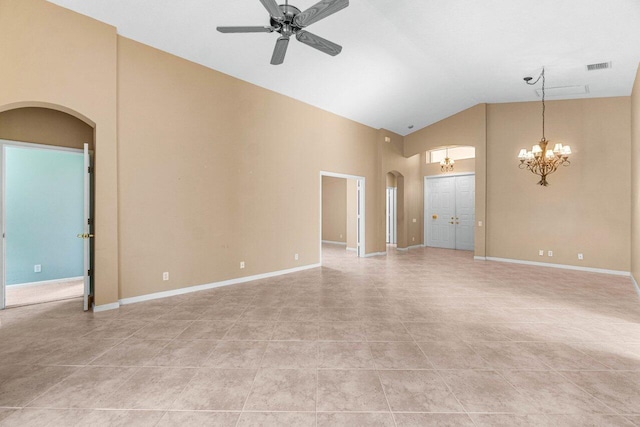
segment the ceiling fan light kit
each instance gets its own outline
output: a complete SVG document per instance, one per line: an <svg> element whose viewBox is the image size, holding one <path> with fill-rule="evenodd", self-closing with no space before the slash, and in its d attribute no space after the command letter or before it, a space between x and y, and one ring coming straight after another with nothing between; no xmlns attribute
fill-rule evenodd
<svg viewBox="0 0 640 427"><path fill-rule="evenodd" d="M342 50L341 46L307 31L304 28L349 6L349 0L322 0L304 11L302 11L296 7L288 4L288 0L282 5L278 5L275 0L259 0L270 15L270 26L247 26L217 27L218 31L224 33L269 33L276 32L281 35L276 42L271 61L271 65L279 65L284 62L290 38L294 35L298 41L331 56L337 56Z"/></svg>

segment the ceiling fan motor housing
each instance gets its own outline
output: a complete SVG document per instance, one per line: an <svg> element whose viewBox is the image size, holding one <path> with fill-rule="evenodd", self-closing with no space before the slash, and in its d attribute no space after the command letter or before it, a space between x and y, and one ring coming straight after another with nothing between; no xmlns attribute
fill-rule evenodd
<svg viewBox="0 0 640 427"><path fill-rule="evenodd" d="M286 36L290 36L298 32L302 28L294 24L294 20L297 15L301 13L299 9L294 6L288 5L279 5L279 7L284 14L284 18L275 18L271 15L270 21L271 25L274 29L274 31Z"/></svg>

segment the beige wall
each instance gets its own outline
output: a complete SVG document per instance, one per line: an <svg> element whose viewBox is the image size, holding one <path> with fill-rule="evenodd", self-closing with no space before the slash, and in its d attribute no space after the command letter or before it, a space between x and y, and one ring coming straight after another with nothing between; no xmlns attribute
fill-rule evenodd
<svg viewBox="0 0 640 427"><path fill-rule="evenodd" d="M2 58L0 62L0 112L22 107L47 107L68 113L81 119L95 128L96 189L95 260L95 290L96 304L100 305L118 301L118 207L117 192L116 57L117 41L115 28L69 11L42 0L0 0L0 50Z"/></svg>
<svg viewBox="0 0 640 427"><path fill-rule="evenodd" d="M630 162L626 161L630 151L630 98L593 99L548 102L546 113L546 135L551 141L572 145L571 167L564 167L548 177L549 187L536 186L539 177L518 168L517 156L519 149L536 144L540 137L540 102L488 105L487 210L487 256L625 271L630 269ZM539 249L554 251L554 257L538 256ZM577 253L584 253L584 261L578 261Z"/></svg>
<svg viewBox="0 0 640 427"><path fill-rule="evenodd" d="M421 245L423 238L423 224L422 220L423 214L423 186L420 174L420 155L414 155L408 158L404 157L403 144L406 139L389 131L382 130L381 148L383 157L381 179L385 188L388 180L387 174L392 173L395 177L397 192L397 248L406 248L410 246ZM386 226L385 222L386 216L386 195L383 190L381 200L380 211L382 215L382 243L386 242ZM384 142L385 136L390 138L391 142ZM386 246L381 249L386 250Z"/></svg>
<svg viewBox="0 0 640 427"><path fill-rule="evenodd" d="M320 217L320 171L357 175L366 178L366 253L374 252L379 245L377 225L380 220L376 208L376 193L383 190L376 181L378 166L377 138L378 131L119 36L118 69L119 176L120 180L121 298L314 264L319 261ZM170 271L171 281L161 281L162 271ZM286 130L280 126L282 116L287 117ZM239 270L240 261L246 262L246 269Z"/></svg>
<svg viewBox="0 0 640 427"><path fill-rule="evenodd" d="M470 163L462 163L456 171L464 172L475 171L476 188L475 211L476 218L475 237L475 256L486 257L486 213L487 139L487 104L479 104L434 124L410 134L404 138L404 155L417 157L420 164L418 168L421 182L424 176L432 175L435 167L426 164L425 151L452 145L474 146L476 150L476 155L472 169ZM484 226L478 226L480 221ZM421 201L424 196L421 192Z"/></svg>
<svg viewBox="0 0 640 427"><path fill-rule="evenodd" d="M92 127L75 117L63 112L44 108L18 108L0 113L0 139L33 143L79 149L83 149L84 143L89 143L92 149L93 143L94 131Z"/></svg>
<svg viewBox="0 0 640 427"><path fill-rule="evenodd" d="M327 241L345 243L347 242L347 179L324 176L322 178L322 240Z"/></svg>
<svg viewBox="0 0 640 427"><path fill-rule="evenodd" d="M387 188L392 187L397 187L397 181L396 177L393 173L389 172L388 172L386 176L387 176L386 183Z"/></svg>
<svg viewBox="0 0 640 427"><path fill-rule="evenodd" d="M633 276L638 283L640 283L640 68L639 66L631 98L631 190L632 194L631 203L631 270Z"/></svg>

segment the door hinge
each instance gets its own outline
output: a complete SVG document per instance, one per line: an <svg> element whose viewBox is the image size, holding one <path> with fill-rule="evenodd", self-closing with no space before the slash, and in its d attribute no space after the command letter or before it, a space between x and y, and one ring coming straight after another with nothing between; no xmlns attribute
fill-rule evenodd
<svg viewBox="0 0 640 427"><path fill-rule="evenodd" d="M93 222L92 218L88 218L87 223L88 225L92 225L93 223Z"/></svg>
<svg viewBox="0 0 640 427"><path fill-rule="evenodd" d="M87 272L87 275L90 276L92 275L92 271L90 268Z"/></svg>
<svg viewBox="0 0 640 427"><path fill-rule="evenodd" d="M93 169L90 165L87 169L87 173L91 174L92 172L93 174Z"/></svg>

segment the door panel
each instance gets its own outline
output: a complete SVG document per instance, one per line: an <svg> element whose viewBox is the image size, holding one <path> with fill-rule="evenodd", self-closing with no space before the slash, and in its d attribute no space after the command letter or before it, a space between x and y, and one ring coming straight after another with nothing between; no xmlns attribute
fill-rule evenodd
<svg viewBox="0 0 640 427"><path fill-rule="evenodd" d="M427 219L428 222L427 245L433 247L447 248L451 249L455 248L455 243L453 218L455 217L455 182L450 178L437 179L429 180Z"/></svg>
<svg viewBox="0 0 640 427"><path fill-rule="evenodd" d="M426 179L425 193L425 220L426 246L451 249L474 250L475 212L475 175L460 176Z"/></svg>
<svg viewBox="0 0 640 427"><path fill-rule="evenodd" d="M456 245L456 249L467 250L474 250L475 212L475 176L460 176L455 178L456 186Z"/></svg>

